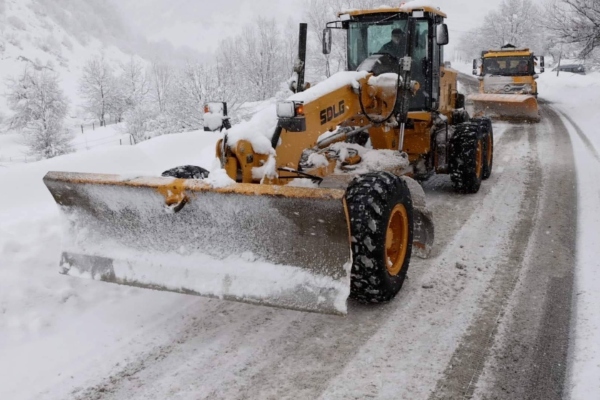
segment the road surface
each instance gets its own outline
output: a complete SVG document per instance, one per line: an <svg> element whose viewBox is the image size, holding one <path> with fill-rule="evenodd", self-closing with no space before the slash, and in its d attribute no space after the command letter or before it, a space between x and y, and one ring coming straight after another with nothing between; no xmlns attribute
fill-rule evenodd
<svg viewBox="0 0 600 400"><path fill-rule="evenodd" d="M69 388L68 397L78 399L459 399L561 399L565 379L576 239L577 191L572 147L567 130L549 104L542 104L540 124L495 123L495 163L492 175L475 195L454 194L448 176L433 177L423 185L436 222L436 244L429 260L412 259L409 276L400 294L389 304L368 307L350 301L348 316L344 318L261 307L203 298L182 301L182 307L157 315L156 321L120 343L116 343L102 362L113 362L110 375L98 381L92 374L86 385ZM474 82L462 76L462 88L473 91ZM121 350L128 355L124 358L113 355ZM48 387L48 394L57 392Z"/></svg>

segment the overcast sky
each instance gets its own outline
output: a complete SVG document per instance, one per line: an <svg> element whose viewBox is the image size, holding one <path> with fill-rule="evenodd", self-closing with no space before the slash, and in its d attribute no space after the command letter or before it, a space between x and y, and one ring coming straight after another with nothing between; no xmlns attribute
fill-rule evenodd
<svg viewBox="0 0 600 400"><path fill-rule="evenodd" d="M130 22L151 40L166 40L177 46L186 45L206 54L214 51L220 39L240 32L243 25L257 16L277 17L284 21L291 17L298 22L303 22L303 11L308 1L304 0L145 0L142 7L140 0L116 0L119 7ZM463 33L479 25L486 14L498 7L502 0L431 0L430 3L438 5L448 16L447 22L451 31L451 44L457 43ZM389 6L399 6L400 2L388 1Z"/></svg>

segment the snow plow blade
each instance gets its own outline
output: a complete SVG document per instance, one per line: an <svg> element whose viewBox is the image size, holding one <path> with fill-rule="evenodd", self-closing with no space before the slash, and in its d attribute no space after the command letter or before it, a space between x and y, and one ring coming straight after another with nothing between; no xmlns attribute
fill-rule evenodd
<svg viewBox="0 0 600 400"><path fill-rule="evenodd" d="M468 97L473 102L474 112L474 116L486 116L498 119L539 122L540 119L537 100L534 96L530 95L500 94L473 94Z"/></svg>
<svg viewBox="0 0 600 400"><path fill-rule="evenodd" d="M305 188L250 184L236 184L223 188L214 188L202 181L155 177L129 179L116 175L50 172L43 179L66 220L60 271L64 274L132 286L197 295L305 311L342 315L347 313L346 303L350 290L351 253L344 201L344 190Z"/></svg>

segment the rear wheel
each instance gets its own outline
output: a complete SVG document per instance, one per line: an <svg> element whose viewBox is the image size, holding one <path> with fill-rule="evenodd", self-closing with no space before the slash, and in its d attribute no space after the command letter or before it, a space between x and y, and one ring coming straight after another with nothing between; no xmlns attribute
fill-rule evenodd
<svg viewBox="0 0 600 400"><path fill-rule="evenodd" d="M454 135L450 141L450 173L452 182L456 191L460 193L475 193L479 190L483 175L485 155L485 146L479 123L473 122L467 122L457 126Z"/></svg>
<svg viewBox="0 0 600 400"><path fill-rule="evenodd" d="M401 178L387 172L377 172L363 175L355 179L347 189L345 199L349 216L353 262L351 274L351 297L365 303L373 303L389 301L399 292L406 277L412 251L413 233L413 208L409 189Z"/></svg>

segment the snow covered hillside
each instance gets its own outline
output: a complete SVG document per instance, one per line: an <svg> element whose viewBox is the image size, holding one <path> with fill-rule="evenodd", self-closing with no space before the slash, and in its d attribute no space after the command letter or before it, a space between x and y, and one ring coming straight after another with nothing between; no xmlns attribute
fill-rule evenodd
<svg viewBox="0 0 600 400"><path fill-rule="evenodd" d="M60 78L60 85L69 99L71 104L69 116L74 117L84 117L78 107L81 101L78 91L78 82L81 76L81 71L86 62L90 59L104 54L106 60L116 67L121 62L126 62L132 57L113 45L107 45L89 34L75 37L67 31L48 14L44 5L52 5L53 1L36 2L29 0L2 0L4 12L0 14L0 29L2 33L0 40L0 84L3 88L6 77L18 75L27 65L37 70L48 69L59 74ZM5 99L0 96L0 115L10 115ZM53 7L60 7L58 0Z"/></svg>

